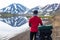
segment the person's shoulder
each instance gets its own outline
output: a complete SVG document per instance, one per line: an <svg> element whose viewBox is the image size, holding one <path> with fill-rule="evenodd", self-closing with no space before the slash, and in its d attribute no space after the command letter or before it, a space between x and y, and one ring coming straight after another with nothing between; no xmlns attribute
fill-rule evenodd
<svg viewBox="0 0 60 40"><path fill-rule="evenodd" d="M42 17L36 16L40 19Z"/></svg>
<svg viewBox="0 0 60 40"><path fill-rule="evenodd" d="M32 19L34 17L32 16L29 18Z"/></svg>
<svg viewBox="0 0 60 40"><path fill-rule="evenodd" d="M40 19L42 18L38 16L39 21Z"/></svg>

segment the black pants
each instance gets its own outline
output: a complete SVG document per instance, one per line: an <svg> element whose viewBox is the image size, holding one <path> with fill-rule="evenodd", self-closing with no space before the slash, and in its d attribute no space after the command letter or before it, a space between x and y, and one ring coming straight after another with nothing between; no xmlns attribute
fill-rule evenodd
<svg viewBox="0 0 60 40"><path fill-rule="evenodd" d="M38 32L30 32L30 40L33 40L34 37L34 40L36 40L36 33Z"/></svg>
<svg viewBox="0 0 60 40"><path fill-rule="evenodd" d="M41 30L40 32L40 36L41 40L52 40L51 36L52 32L51 30Z"/></svg>

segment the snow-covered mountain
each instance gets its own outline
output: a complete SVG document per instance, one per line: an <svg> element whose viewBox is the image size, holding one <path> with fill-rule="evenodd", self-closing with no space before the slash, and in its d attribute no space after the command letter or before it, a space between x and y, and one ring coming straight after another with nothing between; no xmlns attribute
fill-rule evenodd
<svg viewBox="0 0 60 40"><path fill-rule="evenodd" d="M52 14L51 13L59 10L60 8L60 4L56 3L54 4L49 4L42 8L44 14L48 13Z"/></svg>
<svg viewBox="0 0 60 40"><path fill-rule="evenodd" d="M38 10L43 13L42 14L42 15L49 14L49 15L53 13L52 12L58 11L60 8L60 4L56 3L52 4L49 4L42 8L43 7L37 6L35 7L30 9L27 13L30 13L34 10Z"/></svg>
<svg viewBox="0 0 60 40"><path fill-rule="evenodd" d="M24 5L13 3L15 4L12 4L4 8L0 9L0 12L7 12L13 14L25 14L23 13L29 9L23 6ZM0 18L0 21L2 21L12 26L16 26L14 27L18 26L17 27L22 25L26 23L27 21L28 20L24 17L21 17L20 16L16 17L6 18Z"/></svg>
<svg viewBox="0 0 60 40"><path fill-rule="evenodd" d="M1 9L2 12L8 12L13 14L17 13L17 14L21 13L19 14L23 13L29 9L24 6L20 4L14 3L6 7Z"/></svg>
<svg viewBox="0 0 60 40"><path fill-rule="evenodd" d="M60 10L60 4L56 3L52 4L49 4L43 7L37 6L33 8L32 8L26 13L30 13L34 10L37 10L43 14L40 15L47 15L45 14L49 15L54 13L53 12Z"/></svg>

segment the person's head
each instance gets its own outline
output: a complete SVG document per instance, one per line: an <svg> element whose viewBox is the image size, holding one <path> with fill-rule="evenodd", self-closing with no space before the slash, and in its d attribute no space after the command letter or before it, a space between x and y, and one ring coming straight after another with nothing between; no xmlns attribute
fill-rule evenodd
<svg viewBox="0 0 60 40"><path fill-rule="evenodd" d="M34 16L38 15L38 10L34 10L33 13L33 15L36 15Z"/></svg>

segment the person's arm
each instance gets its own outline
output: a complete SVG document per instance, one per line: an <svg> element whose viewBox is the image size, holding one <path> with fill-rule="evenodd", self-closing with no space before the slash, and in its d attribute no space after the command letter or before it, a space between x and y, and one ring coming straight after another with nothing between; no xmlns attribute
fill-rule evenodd
<svg viewBox="0 0 60 40"><path fill-rule="evenodd" d="M40 24L43 25L41 18L40 19Z"/></svg>
<svg viewBox="0 0 60 40"><path fill-rule="evenodd" d="M31 27L31 20L29 20L29 27Z"/></svg>
<svg viewBox="0 0 60 40"><path fill-rule="evenodd" d="M30 28L31 27L31 23L29 23Z"/></svg>

